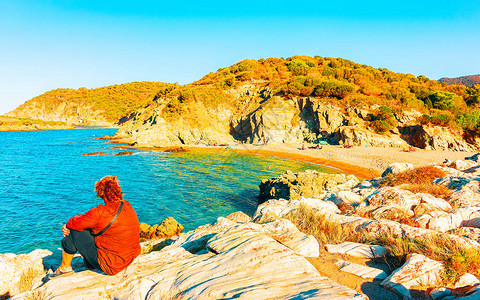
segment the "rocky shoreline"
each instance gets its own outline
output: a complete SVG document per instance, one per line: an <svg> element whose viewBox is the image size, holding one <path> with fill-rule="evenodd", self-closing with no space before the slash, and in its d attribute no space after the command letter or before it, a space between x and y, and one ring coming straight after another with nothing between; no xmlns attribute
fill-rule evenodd
<svg viewBox="0 0 480 300"><path fill-rule="evenodd" d="M143 253L126 270L114 276L86 271L79 256L74 261L75 274L45 282L41 280L61 263L61 251L36 250L28 254L0 254L0 295L14 299L61 299L67 296L71 299L234 299L385 299L478 299L480 295L480 159L478 154L463 160L433 164L420 168L409 163L391 164L380 177L362 181L355 177L335 174L327 175L311 171L300 173L286 173L279 177L262 181L260 188L262 202L252 218L240 212L218 218L216 222L170 238L155 239L143 243ZM401 178L418 178L413 176L429 178L420 188L418 183L401 182ZM145 231L150 236L163 231L147 225Z"/></svg>

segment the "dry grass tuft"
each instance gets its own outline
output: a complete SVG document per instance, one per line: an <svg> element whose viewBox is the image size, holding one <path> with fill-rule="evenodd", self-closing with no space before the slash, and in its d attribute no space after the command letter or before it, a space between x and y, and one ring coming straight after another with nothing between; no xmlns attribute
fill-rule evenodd
<svg viewBox="0 0 480 300"><path fill-rule="evenodd" d="M447 200L450 198L452 191L446 187L442 185L434 184L406 184L402 186L403 189L408 190L414 193L427 193L432 195L438 198L443 198L441 199Z"/></svg>
<svg viewBox="0 0 480 300"><path fill-rule="evenodd" d="M21 272L20 279L17 285L19 292L23 292L31 290L36 280L38 277L42 273L34 268L30 268L25 271Z"/></svg>
<svg viewBox="0 0 480 300"><path fill-rule="evenodd" d="M34 290L26 293L24 298L22 299L27 300L47 300L52 298L52 294L47 292L46 290Z"/></svg>
<svg viewBox="0 0 480 300"><path fill-rule="evenodd" d="M367 243L371 240L366 232L362 231L355 231L353 227L340 224L330 219L324 214L319 213L312 208L302 205L292 214L288 214L286 217L295 224L296 224L299 230L305 233L315 236L320 244L334 244L346 241L353 241L361 243Z"/></svg>
<svg viewBox="0 0 480 300"><path fill-rule="evenodd" d="M405 262L408 255L414 253L418 253L435 260L443 262L445 266L445 270L442 276L445 284L454 283L459 277L467 272L471 273L480 278L480 249L462 247L452 240L445 234L426 235L419 239L412 239L406 236L398 237L391 235L376 237L362 230L357 230L347 224L340 224L331 220L324 214L319 213L309 207L301 206L296 212L287 216L290 221L297 225L298 229L307 234L315 236L320 244L333 244L347 241L368 244L377 244L386 247L389 252L390 262L394 264L393 268L397 268Z"/></svg>
<svg viewBox="0 0 480 300"><path fill-rule="evenodd" d="M442 170L436 167L430 165L416 168L395 174L390 174L384 177L381 183L382 186L395 186L403 184L418 184L422 185L429 184L436 178L442 178L448 175Z"/></svg>

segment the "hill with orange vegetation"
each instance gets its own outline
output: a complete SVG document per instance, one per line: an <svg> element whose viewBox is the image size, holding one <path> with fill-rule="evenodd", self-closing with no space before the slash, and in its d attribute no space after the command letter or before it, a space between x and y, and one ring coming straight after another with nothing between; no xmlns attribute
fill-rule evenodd
<svg viewBox="0 0 480 300"><path fill-rule="evenodd" d="M63 122L53 121L49 121L26 119L22 119L11 117L6 117L0 116L0 131L24 131L47 130L72 129L73 127Z"/></svg>
<svg viewBox="0 0 480 300"><path fill-rule="evenodd" d="M119 85L115 85L91 89L84 88L74 89L58 89L50 91L33 98L6 115L13 117L36 119L48 121L60 121L76 125L90 125L111 126L120 122L120 119L129 115L137 109L147 105L155 96L158 90L171 84L156 82L134 82Z"/></svg>
<svg viewBox="0 0 480 300"><path fill-rule="evenodd" d="M449 84L458 84L465 85L465 86L473 88L476 84L480 84L480 74L476 74L478 75L460 76L462 77L452 78L442 78L438 81L443 82Z"/></svg>
<svg viewBox="0 0 480 300"><path fill-rule="evenodd" d="M117 135L130 144L142 146L166 146L201 143L212 144L255 143L268 141L275 143L326 143L405 148L412 146L426 149L477 150L480 146L480 86L450 85L421 76L397 73L383 68L375 68L340 58L299 56L287 58L248 59L211 73L188 85L181 85L152 82L138 82L93 89L58 89L35 97L7 115L16 117L66 122L71 124L111 126L117 124L122 126Z"/></svg>
<svg viewBox="0 0 480 300"><path fill-rule="evenodd" d="M334 144L341 144L347 141L355 145L407 147L411 145L422 148L460 150L475 150L480 144L477 138L480 125L480 113L476 108L479 102L480 88L471 88L461 85L449 85L421 76L397 73L382 68L378 69L339 58L296 56L288 58L272 58L256 60L245 60L207 75L197 81L185 86L170 86L160 90L152 103L137 112L133 119L123 125L118 134L131 144L154 146L190 144L196 143L223 144L243 142L255 143L267 140L276 143L328 142Z"/></svg>

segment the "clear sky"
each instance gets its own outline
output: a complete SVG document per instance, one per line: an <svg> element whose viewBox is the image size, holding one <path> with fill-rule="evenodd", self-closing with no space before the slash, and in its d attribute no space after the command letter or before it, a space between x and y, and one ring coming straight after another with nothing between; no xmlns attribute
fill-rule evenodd
<svg viewBox="0 0 480 300"><path fill-rule="evenodd" d="M425 75L431 79L480 74L480 1L420 1L349 1L345 0L329 1L164 1L38 0L0 0L0 114L8 112L33 97L55 88L90 88L136 81L155 81L189 83L208 73L247 58L289 57L295 55L339 57L375 67L384 67L396 72Z"/></svg>

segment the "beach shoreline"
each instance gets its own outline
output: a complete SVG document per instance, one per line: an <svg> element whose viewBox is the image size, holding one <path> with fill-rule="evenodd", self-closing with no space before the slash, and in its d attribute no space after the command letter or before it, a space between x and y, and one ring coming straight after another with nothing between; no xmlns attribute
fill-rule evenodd
<svg viewBox="0 0 480 300"><path fill-rule="evenodd" d="M350 148L344 148L338 145L323 145L321 149L313 149L314 145L309 145L305 144L305 150L301 150L298 145L280 144L238 144L233 147L197 145L186 145L175 147L164 147L160 148L150 147L128 146L121 146L117 148L134 149L153 151L164 151L167 149L178 148L191 149L200 148L210 149L218 151L228 151L232 153L269 156L295 160L323 166L341 171L341 172L354 175L361 179L369 179L381 176L382 172L392 163L410 163L417 167L441 162L448 158L451 161L462 160L478 152L432 150L416 149L412 152L407 152L400 148L372 147L363 147L357 146Z"/></svg>

